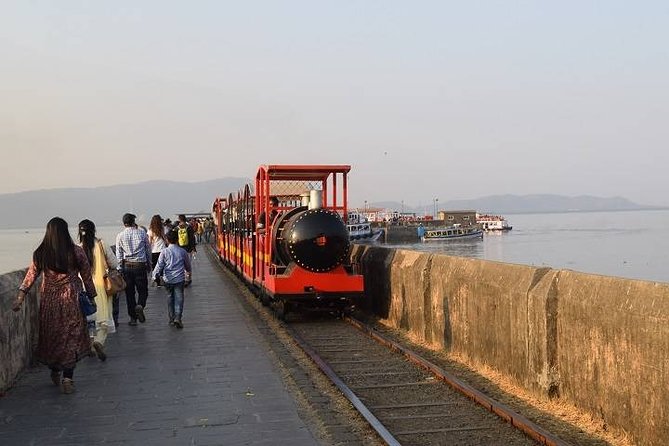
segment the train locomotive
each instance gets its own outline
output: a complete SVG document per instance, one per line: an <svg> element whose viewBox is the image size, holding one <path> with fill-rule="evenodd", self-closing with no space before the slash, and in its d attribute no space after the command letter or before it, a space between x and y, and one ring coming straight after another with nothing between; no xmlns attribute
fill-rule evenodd
<svg viewBox="0 0 669 446"><path fill-rule="evenodd" d="M349 262L350 242L345 220L347 215L347 176L350 170L349 165L262 165L257 172L254 186L247 185L235 195L216 198L212 209L216 230L216 250L224 264L239 275L255 292L264 305L272 304L282 319L287 313L304 307L334 310L343 313L351 310L363 295L363 278L357 265Z"/></svg>

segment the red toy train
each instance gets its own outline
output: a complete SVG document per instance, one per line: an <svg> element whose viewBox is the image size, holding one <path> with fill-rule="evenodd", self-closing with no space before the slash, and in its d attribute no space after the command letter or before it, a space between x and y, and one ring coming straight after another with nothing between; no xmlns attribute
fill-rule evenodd
<svg viewBox="0 0 669 446"><path fill-rule="evenodd" d="M280 317L284 318L288 312L300 307L331 308L341 312L349 311L363 295L363 278L349 261L350 241L345 221L347 214L347 176L351 166L343 165L265 165L259 167L255 179L255 186L246 185L238 194L215 200L212 211L216 227L216 249L222 261L252 287L264 304L274 304Z"/></svg>

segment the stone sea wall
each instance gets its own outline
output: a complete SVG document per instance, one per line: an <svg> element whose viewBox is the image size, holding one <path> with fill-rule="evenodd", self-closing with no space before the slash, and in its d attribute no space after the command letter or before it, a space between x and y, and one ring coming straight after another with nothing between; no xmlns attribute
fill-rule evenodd
<svg viewBox="0 0 669 446"><path fill-rule="evenodd" d="M356 244L352 254L364 271L368 309L390 326L402 329L416 338L457 355L474 368L492 367L535 395L546 399L558 398L574 405L611 425L625 430L639 445L664 445L669 437L669 284L594 275L564 270L518 265Z"/></svg>
<svg viewBox="0 0 669 446"><path fill-rule="evenodd" d="M12 303L17 296L18 288L24 277L26 269L0 275L0 394L12 385L21 371L31 364L33 347L37 343L38 307L38 292L40 281L35 283L26 298L20 311L15 313L11 309Z"/></svg>

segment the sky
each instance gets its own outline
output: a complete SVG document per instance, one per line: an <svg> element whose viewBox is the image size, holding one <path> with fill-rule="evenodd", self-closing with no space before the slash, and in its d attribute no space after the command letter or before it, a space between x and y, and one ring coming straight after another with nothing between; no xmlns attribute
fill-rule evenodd
<svg viewBox="0 0 669 446"><path fill-rule="evenodd" d="M622 196L641 204L668 205L666 173L669 159L669 3L665 1L396 1L392 0L284 1L58 1L6 0L0 16L0 150L3 160L0 193L68 187L92 187L160 179L198 181L224 177L253 177L259 164L351 164L349 199L352 204L391 200L416 205L500 194L540 194Z"/></svg>

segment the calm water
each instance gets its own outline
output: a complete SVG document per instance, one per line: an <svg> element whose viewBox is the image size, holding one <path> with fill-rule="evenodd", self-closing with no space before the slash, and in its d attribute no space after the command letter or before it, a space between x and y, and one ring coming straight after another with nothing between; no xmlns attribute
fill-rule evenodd
<svg viewBox="0 0 669 446"><path fill-rule="evenodd" d="M45 228L39 228L37 229L24 229L0 230L0 274L24 268L28 266L32 257L32 252L39 246L44 236ZM115 244L116 235L123 229L121 226L97 227L97 236L103 239L106 244L111 245ZM76 243L77 241L77 226L70 224L70 233Z"/></svg>
<svg viewBox="0 0 669 446"><path fill-rule="evenodd" d="M505 233L485 233L483 240L446 241L393 246L513 263L560 268L599 274L663 282L669 282L669 237L666 232L669 225L669 210L656 211L640 211L550 214L520 214L506 216L515 229ZM27 267L32 253L43 237L44 229L0 230L0 273ZM114 244L116 234L123 228L115 226L98 228L98 234L109 244ZM74 237L75 227L71 225L71 232Z"/></svg>
<svg viewBox="0 0 669 446"><path fill-rule="evenodd" d="M512 263L559 268L599 274L663 282L669 282L669 211L644 211L506 215L514 230L503 233L485 233L483 240L444 241L391 246L446 253L452 255L478 258Z"/></svg>

